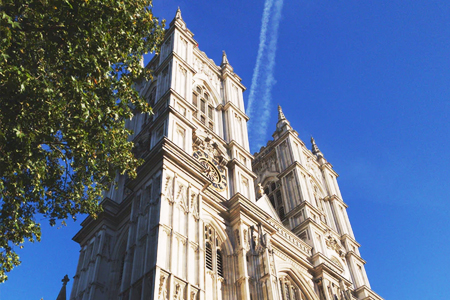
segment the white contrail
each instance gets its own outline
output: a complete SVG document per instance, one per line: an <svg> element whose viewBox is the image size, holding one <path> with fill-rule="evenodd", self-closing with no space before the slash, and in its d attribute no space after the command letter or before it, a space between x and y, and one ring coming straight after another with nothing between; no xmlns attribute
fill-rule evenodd
<svg viewBox="0 0 450 300"><path fill-rule="evenodd" d="M266 73L265 71L266 76L265 81L263 86L264 88L262 96L262 103L261 107L262 109L262 113L260 119L259 135L263 139L267 129L267 124L270 114L271 91L273 86L276 82L276 81L273 75L274 71L277 46L278 34L278 30L281 17L281 12L283 4L283 0L277 0L275 3L271 36L269 45L268 47Z"/></svg>
<svg viewBox="0 0 450 300"><path fill-rule="evenodd" d="M273 0L266 0L264 6L260 36L260 39L257 56L255 67L253 73L250 92L248 103L247 113L250 117L252 114L255 92L258 86L259 73L266 42L268 25L269 23L270 11L273 5Z"/></svg>
<svg viewBox="0 0 450 300"><path fill-rule="evenodd" d="M262 23L258 53L252 81L248 103L248 108L247 112L251 119L249 123L250 137L252 141L258 148L262 146L265 140L268 122L270 115L271 90L276 81L273 75L274 71L277 46L278 32L279 25L281 18L281 13L283 4L283 0L266 0ZM261 66L264 61L264 69L261 74ZM255 99L259 98L258 105L255 105ZM268 38L269 42L266 50L266 42ZM254 128L251 124L259 124ZM270 28L269 34L266 33L268 28ZM261 81L262 86L259 85Z"/></svg>

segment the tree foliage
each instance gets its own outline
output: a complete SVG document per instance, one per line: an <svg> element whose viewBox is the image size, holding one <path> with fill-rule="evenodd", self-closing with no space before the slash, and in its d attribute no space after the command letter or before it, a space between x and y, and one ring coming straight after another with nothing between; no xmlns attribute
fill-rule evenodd
<svg viewBox="0 0 450 300"><path fill-rule="evenodd" d="M130 132L125 129L125 120L131 117L135 111L152 112L150 108L133 87L134 83L151 78L151 71L141 67L140 61L144 53L155 51L163 36L163 25L152 14L150 0L1 0L0 5L0 283L7 279L7 273L20 263L16 250L26 241L40 240L40 226L35 217L43 214L53 226L57 220L73 218L79 213L98 214L103 191L110 186L118 172L135 176L140 162L132 155L133 143L127 140Z"/></svg>

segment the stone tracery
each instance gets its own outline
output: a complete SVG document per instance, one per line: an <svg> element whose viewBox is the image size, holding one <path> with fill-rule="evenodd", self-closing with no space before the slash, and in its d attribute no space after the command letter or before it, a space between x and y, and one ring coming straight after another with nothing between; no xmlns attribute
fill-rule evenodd
<svg viewBox="0 0 450 300"><path fill-rule="evenodd" d="M282 300L308 300L305 294L304 293L294 281L287 275L285 275L280 277L279 282L280 280L280 285Z"/></svg>

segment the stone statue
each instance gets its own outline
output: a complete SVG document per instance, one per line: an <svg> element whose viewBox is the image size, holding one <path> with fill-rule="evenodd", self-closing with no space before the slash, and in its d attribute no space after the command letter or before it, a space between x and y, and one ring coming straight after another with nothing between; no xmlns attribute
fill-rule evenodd
<svg viewBox="0 0 450 300"><path fill-rule="evenodd" d="M261 184L262 183L258 183L258 196L261 197L265 194L264 190Z"/></svg>

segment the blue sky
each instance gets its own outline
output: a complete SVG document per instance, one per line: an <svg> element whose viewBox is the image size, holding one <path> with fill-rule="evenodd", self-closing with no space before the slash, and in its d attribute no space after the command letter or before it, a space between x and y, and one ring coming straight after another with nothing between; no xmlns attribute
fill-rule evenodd
<svg viewBox="0 0 450 300"><path fill-rule="evenodd" d="M447 153L450 146L449 122L450 100L450 1L364 1L292 1L284 0L279 26L276 53L272 75L275 81L270 93L268 128L263 136L268 141L275 128L277 103L282 106L286 116L307 146L312 135L326 158L340 175L338 179L344 200L349 205L348 212L363 258L367 261L366 268L373 290L386 299L446 299L450 293L447 269L450 265L449 205L450 185L450 160ZM258 49L264 1L183 1L165 0L154 2L154 14L170 21L179 5L189 29L193 32L201 50L220 65L222 50L226 50L230 62L247 87L244 98L248 100ZM43 225L42 243L28 244L20 252L24 264L10 273L10 280L0 286L0 300L31 299L56 299L64 275L74 276L80 247L70 239L79 230L79 223L69 221L67 227L58 229ZM255 107L257 114L265 112L259 97ZM258 151L256 137L251 137L252 152Z"/></svg>

